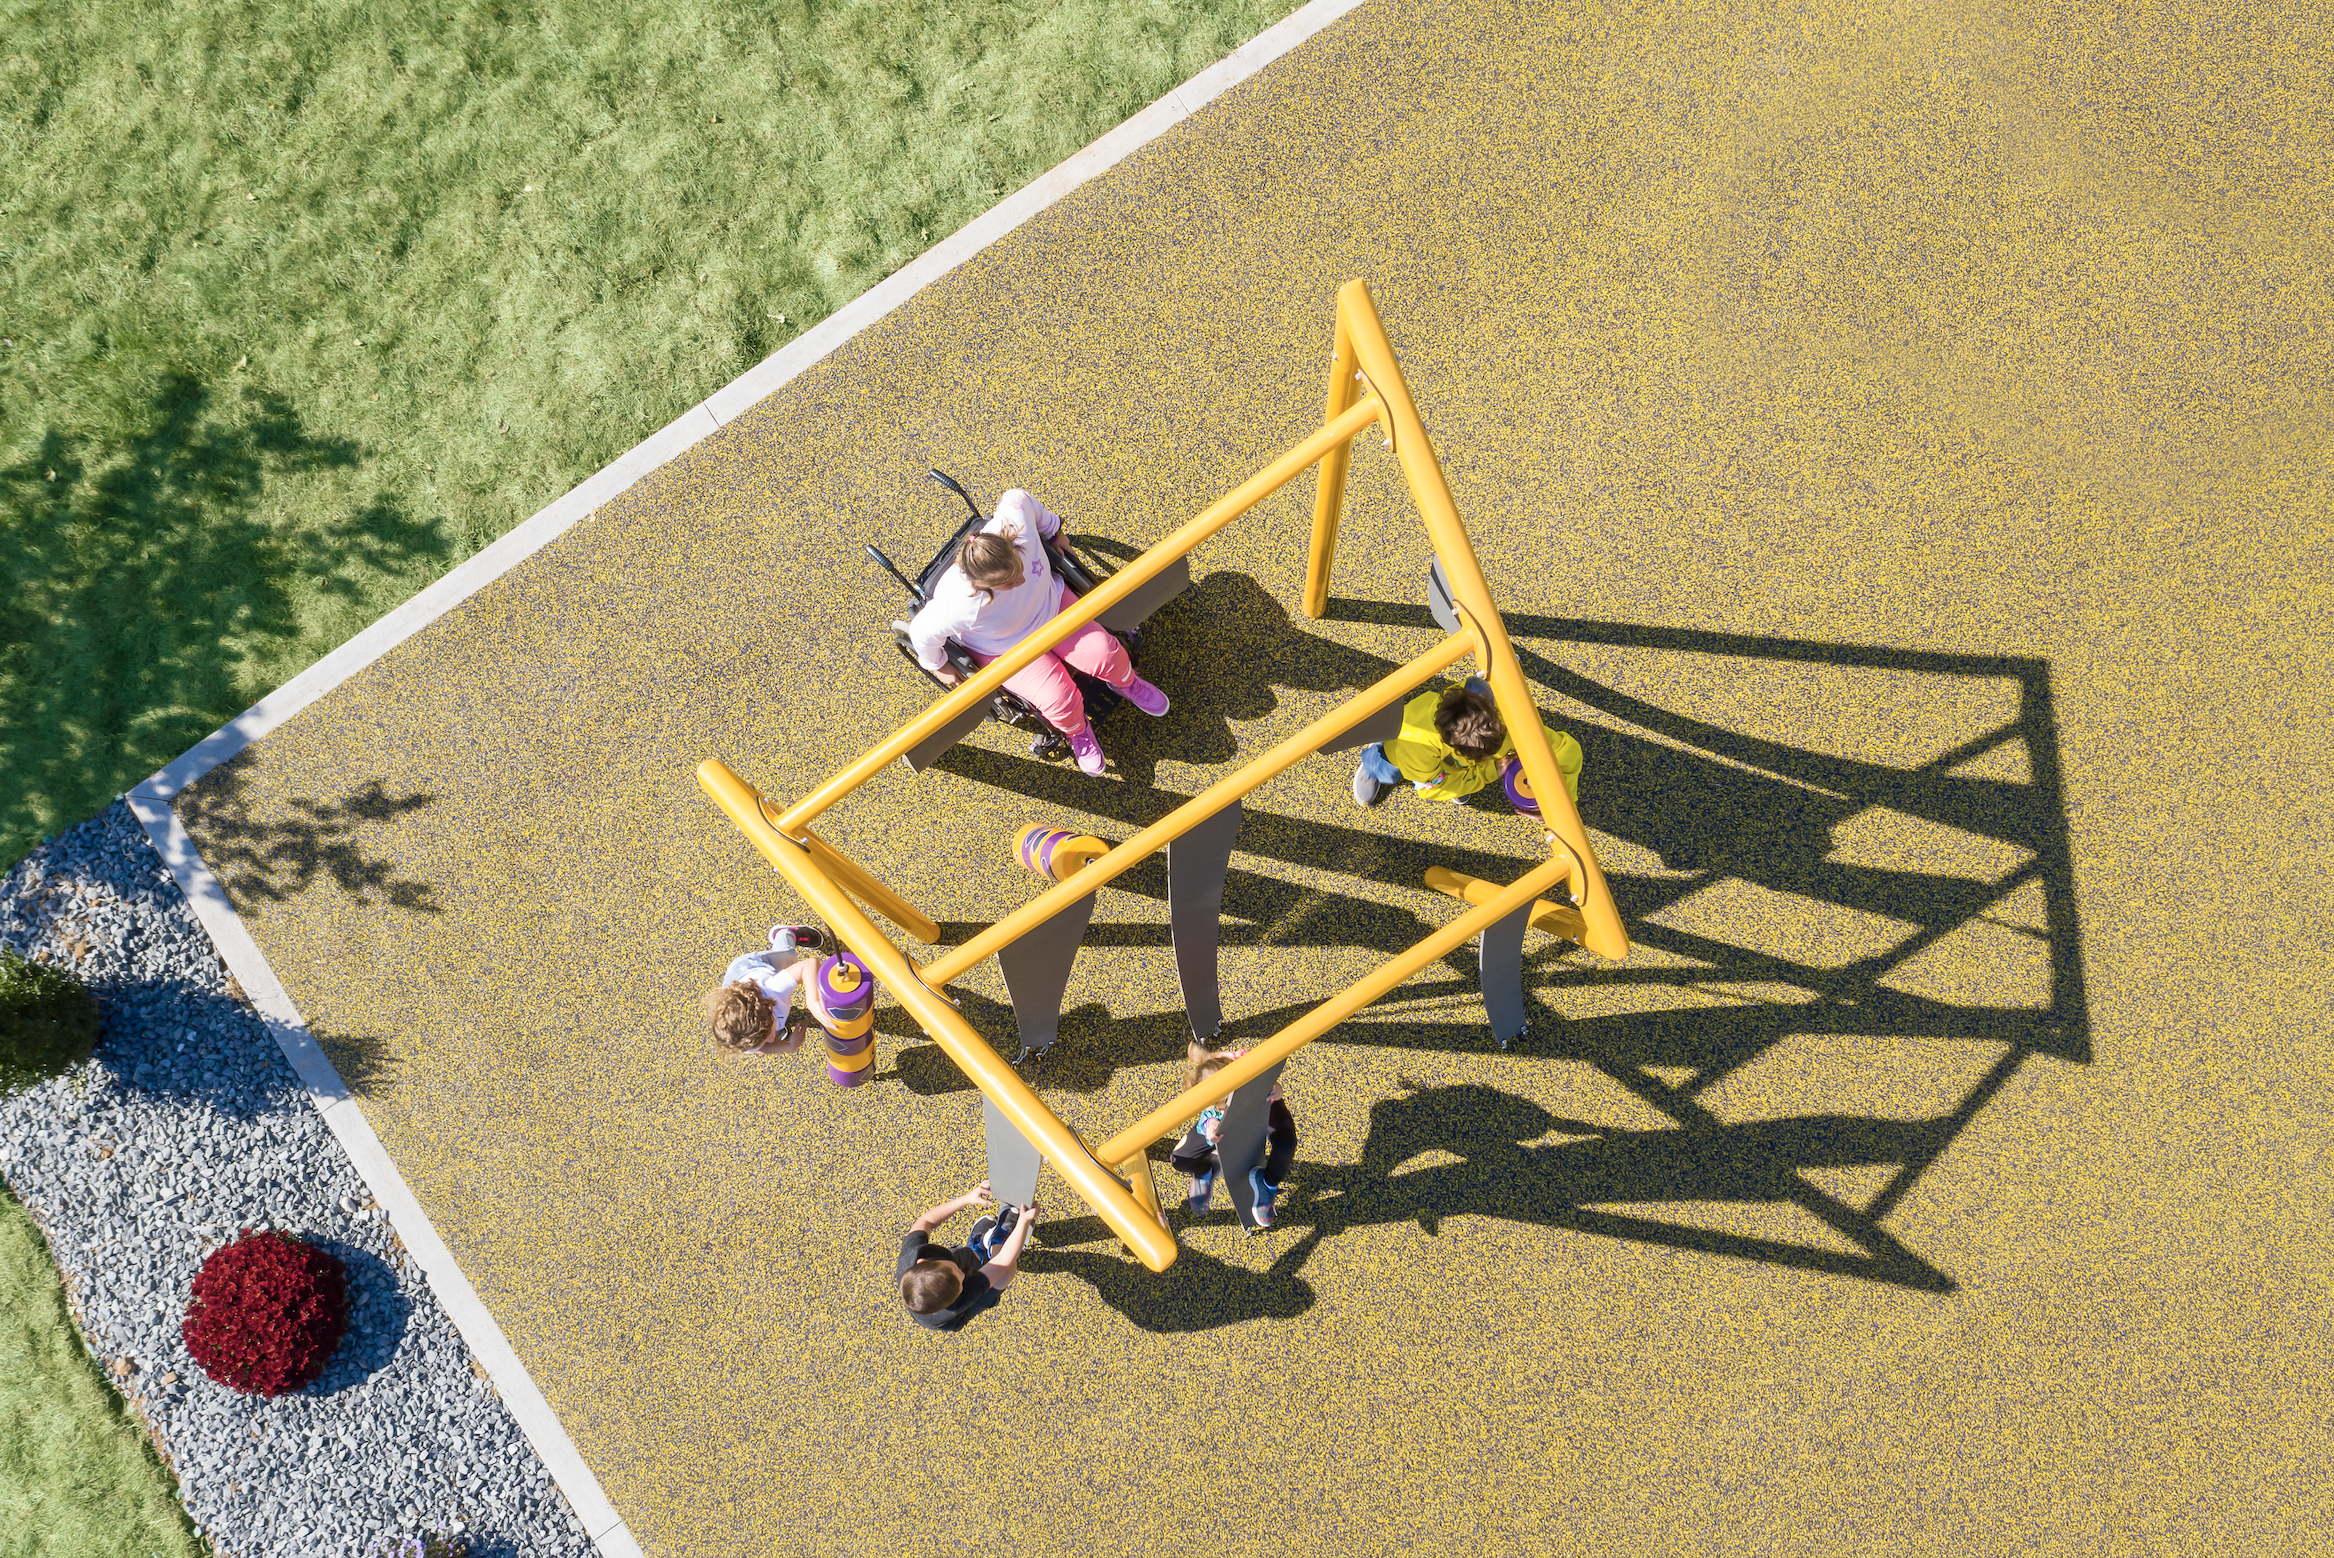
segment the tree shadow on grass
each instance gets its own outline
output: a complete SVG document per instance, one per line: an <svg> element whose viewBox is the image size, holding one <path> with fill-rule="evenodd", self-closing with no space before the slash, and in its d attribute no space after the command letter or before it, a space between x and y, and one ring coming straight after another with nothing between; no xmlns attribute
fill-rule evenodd
<svg viewBox="0 0 2334 1558"><path fill-rule="evenodd" d="M450 551L437 526L412 519L385 495L323 530L273 522L260 509L268 485L359 466L363 451L351 440L313 436L287 398L255 389L222 397L190 375L168 377L110 443L51 428L20 461L0 467L0 544L9 552L10 588L0 594L0 860L13 861L44 831L87 815L230 718L250 701L249 662L302 635L301 597L312 594L362 600L366 574L408 570L417 559L441 568Z"/></svg>

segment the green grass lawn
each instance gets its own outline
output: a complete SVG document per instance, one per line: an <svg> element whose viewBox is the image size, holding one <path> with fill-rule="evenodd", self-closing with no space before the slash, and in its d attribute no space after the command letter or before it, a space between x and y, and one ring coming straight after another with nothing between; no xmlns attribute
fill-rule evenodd
<svg viewBox="0 0 2334 1558"><path fill-rule="evenodd" d="M113 1554L192 1558L207 1551L179 1505L171 1477L82 1344L67 1312L54 1267L39 1231L13 1196L0 1188L0 1558L89 1558Z"/></svg>
<svg viewBox="0 0 2334 1558"><path fill-rule="evenodd" d="M0 868L43 835L86 816L456 562L1025 182L1296 7L1294 0L805 0L726 5L441 0L436 4L0 0L0 556Z"/></svg>
<svg viewBox="0 0 2334 1558"><path fill-rule="evenodd" d="M1293 9L1298 0L797 0L772 4L316 3L0 0L0 772L0 870L44 835L82 819L423 585L1004 196ZM46 1250L20 1206L0 1196L0 1554L197 1553L164 1471L75 1339Z"/></svg>

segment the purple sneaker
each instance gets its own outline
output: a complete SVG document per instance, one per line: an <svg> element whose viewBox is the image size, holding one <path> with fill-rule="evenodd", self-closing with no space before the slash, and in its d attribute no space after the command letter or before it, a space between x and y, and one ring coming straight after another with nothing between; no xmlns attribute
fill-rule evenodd
<svg viewBox="0 0 2334 1558"><path fill-rule="evenodd" d="M1158 687L1144 679L1137 677L1127 687L1117 690L1140 711L1151 717L1159 717L1168 712L1170 705L1167 695Z"/></svg>
<svg viewBox="0 0 2334 1558"><path fill-rule="evenodd" d="M1105 773L1106 761L1098 741L1089 726L1066 737L1069 749L1079 769L1089 776L1100 777Z"/></svg>

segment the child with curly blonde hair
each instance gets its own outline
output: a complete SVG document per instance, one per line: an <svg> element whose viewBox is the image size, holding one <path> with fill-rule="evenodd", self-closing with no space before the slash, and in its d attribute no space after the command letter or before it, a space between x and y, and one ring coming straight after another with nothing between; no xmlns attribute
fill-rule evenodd
<svg viewBox="0 0 2334 1558"><path fill-rule="evenodd" d="M794 993L809 970L814 970L827 938L816 927L782 925L771 928L769 950L744 954L730 961L721 984L701 1001L717 1045L732 1052L761 1056L793 1053L800 1048L813 1023L807 1011L793 1010Z"/></svg>

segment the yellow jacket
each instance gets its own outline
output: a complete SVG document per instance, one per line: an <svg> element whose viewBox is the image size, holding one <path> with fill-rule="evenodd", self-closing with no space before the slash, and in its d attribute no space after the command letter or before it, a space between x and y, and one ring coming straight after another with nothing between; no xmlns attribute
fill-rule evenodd
<svg viewBox="0 0 2334 1558"><path fill-rule="evenodd" d="M1405 704L1400 732L1383 744L1386 756L1420 792L1453 801L1498 782L1503 767L1516 752L1512 731L1494 756L1480 760L1466 759L1444 742L1435 724L1435 712L1443 693L1439 689L1420 694ZM1578 777L1583 761L1582 749L1570 735L1544 726L1568 794L1577 801Z"/></svg>

